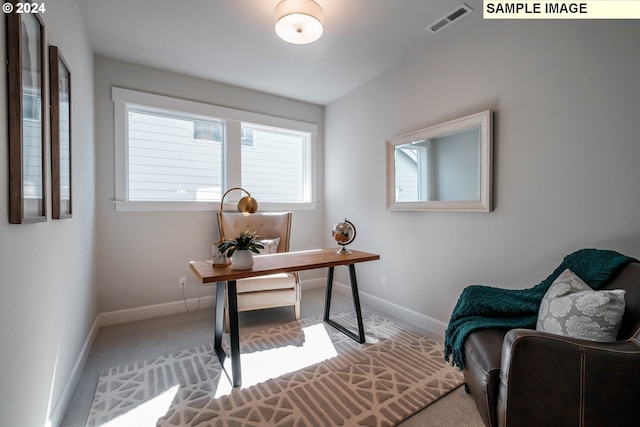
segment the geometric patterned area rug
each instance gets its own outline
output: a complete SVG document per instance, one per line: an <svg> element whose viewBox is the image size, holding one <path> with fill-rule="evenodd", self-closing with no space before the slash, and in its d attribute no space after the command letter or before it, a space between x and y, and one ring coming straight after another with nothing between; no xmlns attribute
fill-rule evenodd
<svg viewBox="0 0 640 427"><path fill-rule="evenodd" d="M205 345L146 361L102 371L86 426L259 426L393 426L426 407L462 384L462 373L444 362L442 343L401 328L381 316L365 312L363 316L367 343L360 344L316 318L297 321L264 330L241 338L241 351L243 386L232 389L213 351L213 345ZM351 310L331 315L333 319L355 330L355 316Z"/></svg>

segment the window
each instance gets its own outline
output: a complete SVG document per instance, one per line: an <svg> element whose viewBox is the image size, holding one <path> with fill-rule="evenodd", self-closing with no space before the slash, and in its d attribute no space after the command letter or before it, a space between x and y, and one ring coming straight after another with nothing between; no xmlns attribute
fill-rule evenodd
<svg viewBox="0 0 640 427"><path fill-rule="evenodd" d="M315 209L313 158L316 125L292 120L117 88L113 88L112 94L115 106L116 184L116 210L130 211L151 210L217 210L222 195L227 188L242 186L259 201L261 209Z"/></svg>
<svg viewBox="0 0 640 427"><path fill-rule="evenodd" d="M128 171L128 201L211 201L220 200L222 183L222 140L223 124L219 122L207 122L190 120L167 112L160 112L139 107L130 107L128 111L127 133ZM197 139L191 139L192 129L201 129Z"/></svg>
<svg viewBox="0 0 640 427"><path fill-rule="evenodd" d="M305 174L307 152L306 135L280 129L271 129L243 123L242 127L243 135L252 135L252 145L245 144L243 139L241 155L241 181L244 188L251 189L251 193L260 202L298 202L310 198L305 193L307 186Z"/></svg>

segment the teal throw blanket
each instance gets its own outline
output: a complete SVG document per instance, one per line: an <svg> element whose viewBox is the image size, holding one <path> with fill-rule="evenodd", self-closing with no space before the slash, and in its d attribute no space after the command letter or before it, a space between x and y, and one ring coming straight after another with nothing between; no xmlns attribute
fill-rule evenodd
<svg viewBox="0 0 640 427"><path fill-rule="evenodd" d="M639 261L614 251L591 249L581 249L565 257L561 264L543 281L534 287L521 290L504 289L480 285L471 285L464 289L452 313L445 335L445 360L462 369L464 368L464 342L469 334L477 330L492 328L524 328L535 329L540 302L553 282L567 267L592 288L597 289L607 284L626 263Z"/></svg>

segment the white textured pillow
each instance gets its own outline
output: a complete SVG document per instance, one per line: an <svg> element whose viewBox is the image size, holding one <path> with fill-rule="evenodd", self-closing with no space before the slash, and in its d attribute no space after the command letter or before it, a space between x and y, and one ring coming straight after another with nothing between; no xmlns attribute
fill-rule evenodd
<svg viewBox="0 0 640 427"><path fill-rule="evenodd" d="M546 293L541 302L538 315L536 329L551 333L594 341L611 342L616 340L622 317L625 309L624 290L593 290L568 268L557 277Z"/></svg>
<svg viewBox="0 0 640 427"><path fill-rule="evenodd" d="M274 254L278 252L278 248L280 240L279 236L278 238L272 239L264 239L260 240L260 242L264 247L263 249L259 249L259 254Z"/></svg>

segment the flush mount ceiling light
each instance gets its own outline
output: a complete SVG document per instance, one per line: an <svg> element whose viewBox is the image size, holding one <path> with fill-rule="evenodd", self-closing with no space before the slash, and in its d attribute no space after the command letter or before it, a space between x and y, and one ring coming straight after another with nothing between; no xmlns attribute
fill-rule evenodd
<svg viewBox="0 0 640 427"><path fill-rule="evenodd" d="M310 43L318 39L323 34L323 11L319 4L312 0L283 0L275 7L275 30L279 37L290 43L297 44L305 44Z"/></svg>

